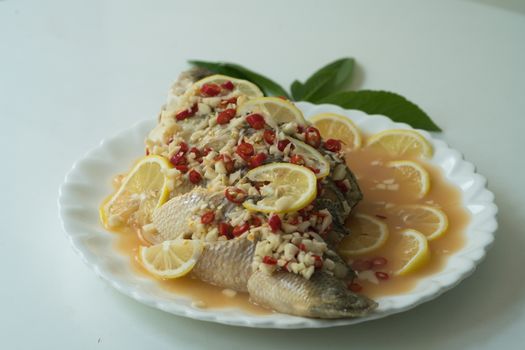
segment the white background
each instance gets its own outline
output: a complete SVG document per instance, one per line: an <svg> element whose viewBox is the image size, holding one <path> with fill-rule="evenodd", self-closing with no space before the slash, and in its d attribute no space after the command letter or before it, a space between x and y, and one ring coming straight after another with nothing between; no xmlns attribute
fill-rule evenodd
<svg viewBox="0 0 525 350"><path fill-rule="evenodd" d="M525 189L524 182L525 120L525 2L521 0L460 2L438 1L188 1L25 1L0 0L0 103L2 164L0 174L0 348L5 349L332 349L519 349L525 342ZM303 79L320 66L342 56L354 56L360 65L354 87L396 91L419 103L445 131L440 137L462 152L487 177L500 209L498 235L494 246L475 274L441 297L408 312L359 325L334 329L281 331L238 328L184 319L152 309L119 294L96 277L74 254L58 223L56 202L58 186L73 162L102 139L144 118L154 118L170 84L191 58L236 61L263 73L288 86L294 78Z"/></svg>

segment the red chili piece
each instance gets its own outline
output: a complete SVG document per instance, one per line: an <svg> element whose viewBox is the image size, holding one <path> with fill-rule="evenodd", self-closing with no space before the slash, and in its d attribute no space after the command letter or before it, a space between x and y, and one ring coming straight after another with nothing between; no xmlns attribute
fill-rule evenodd
<svg viewBox="0 0 525 350"><path fill-rule="evenodd" d="M281 219L278 215L274 214L272 214L269 219L268 223L272 231L273 232L275 233L281 229L282 224Z"/></svg>
<svg viewBox="0 0 525 350"><path fill-rule="evenodd" d="M217 123L221 125L228 124L233 117L235 116L236 112L236 110L232 108L228 109L227 109L219 113L217 117Z"/></svg>
<svg viewBox="0 0 525 350"><path fill-rule="evenodd" d="M213 149L210 147L205 147L203 150L203 156L207 156Z"/></svg>
<svg viewBox="0 0 525 350"><path fill-rule="evenodd" d="M351 265L351 266L353 270L358 272L361 271L370 270L372 267L372 265L370 261L368 260L356 259Z"/></svg>
<svg viewBox="0 0 525 350"><path fill-rule="evenodd" d="M257 130L260 130L264 128L266 124L263 116L259 114L255 113L247 116L246 119L247 123L253 128Z"/></svg>
<svg viewBox="0 0 525 350"><path fill-rule="evenodd" d="M302 156L298 155L293 155L290 159L290 161L292 164L303 165L305 164L305 162Z"/></svg>
<svg viewBox="0 0 525 350"><path fill-rule="evenodd" d="M195 115L198 110L198 105L196 102L191 108L183 110L175 115L176 120L178 120L180 121Z"/></svg>
<svg viewBox="0 0 525 350"><path fill-rule="evenodd" d="M203 84L200 89L201 95L209 97L217 96L221 91L221 87L219 85L211 83L205 83L207 84Z"/></svg>
<svg viewBox="0 0 525 350"><path fill-rule="evenodd" d="M222 82L221 86L223 89L230 90L230 91L234 89L234 85L231 81L227 81L223 83Z"/></svg>
<svg viewBox="0 0 525 350"><path fill-rule="evenodd" d="M149 150L149 149L146 148L145 153L147 157L150 153Z"/></svg>
<svg viewBox="0 0 525 350"><path fill-rule="evenodd" d="M243 202L246 196L246 192L240 189L233 187L227 187L225 191L225 196L229 201L234 203L239 204Z"/></svg>
<svg viewBox="0 0 525 350"><path fill-rule="evenodd" d="M175 165L174 167L182 173L184 174L188 172L189 169L187 165Z"/></svg>
<svg viewBox="0 0 525 350"><path fill-rule="evenodd" d="M386 258L382 257L376 257L375 259L374 257L371 261L372 268L376 269L381 268L387 265L388 261Z"/></svg>
<svg viewBox="0 0 525 350"><path fill-rule="evenodd" d="M181 150L180 150L170 158L170 162L175 166L179 165L183 165L187 164L187 160L185 156L185 152Z"/></svg>
<svg viewBox="0 0 525 350"><path fill-rule="evenodd" d="M225 168L228 173L231 173L234 169L235 164L234 161L228 155L224 154L220 154L214 159L217 161L223 161Z"/></svg>
<svg viewBox="0 0 525 350"><path fill-rule="evenodd" d="M255 227L258 227L262 225L262 221L259 217L255 216L251 218L251 225Z"/></svg>
<svg viewBox="0 0 525 350"><path fill-rule="evenodd" d="M302 243L299 245L299 249L302 251L306 251L305 252L307 251L306 245Z"/></svg>
<svg viewBox="0 0 525 350"><path fill-rule="evenodd" d="M198 171L194 170L191 170L189 173L189 179L193 184L197 184L202 180L202 176L201 175Z"/></svg>
<svg viewBox="0 0 525 350"><path fill-rule="evenodd" d="M321 136L319 131L317 128L310 126L305 131L305 142L315 148L319 148L321 141Z"/></svg>
<svg viewBox="0 0 525 350"><path fill-rule="evenodd" d="M323 259L321 257L317 255L313 255L314 259L315 259L314 266L317 270L318 269L322 268L323 264Z"/></svg>
<svg viewBox="0 0 525 350"><path fill-rule="evenodd" d="M297 132L299 133L303 133L305 129L306 128L302 125L298 125L297 128Z"/></svg>
<svg viewBox="0 0 525 350"><path fill-rule="evenodd" d="M264 137L265 142L271 145L275 142L275 138L276 136L274 131L272 130L265 130L263 134L263 139Z"/></svg>
<svg viewBox="0 0 525 350"><path fill-rule="evenodd" d="M199 149L196 147L192 147L189 151L189 153L194 153L195 155L195 159L197 159L201 157L201 153Z"/></svg>
<svg viewBox="0 0 525 350"><path fill-rule="evenodd" d="M263 263L269 265L276 265L278 260L273 257L269 256L264 256L262 260Z"/></svg>
<svg viewBox="0 0 525 350"><path fill-rule="evenodd" d="M277 146L277 147L279 150L279 151L283 152L285 148L286 148L289 143L290 145L290 141L286 139L282 140L279 140Z"/></svg>
<svg viewBox="0 0 525 350"><path fill-rule="evenodd" d="M229 105L227 104L236 104L237 102L237 97L232 97L232 98L220 100L222 101L219 103L219 107L221 108L225 108Z"/></svg>
<svg viewBox="0 0 525 350"><path fill-rule="evenodd" d="M248 162L249 167L252 169L262 165L267 158L267 155L263 153L258 153L250 158Z"/></svg>
<svg viewBox="0 0 525 350"><path fill-rule="evenodd" d="M187 144L188 143L182 142L180 143L179 144L179 151L184 152L182 153L186 153L187 152L189 148Z"/></svg>
<svg viewBox="0 0 525 350"><path fill-rule="evenodd" d="M204 224L209 224L213 222L215 218L215 213L212 211L211 211L204 213L201 217L201 223Z"/></svg>
<svg viewBox="0 0 525 350"><path fill-rule="evenodd" d="M320 170L316 168L310 167L306 167L309 169L314 173L316 174L320 173Z"/></svg>
<svg viewBox="0 0 525 350"><path fill-rule="evenodd" d="M348 286L349 289L353 292L357 293L361 291L362 291L363 287L360 284L356 283L350 283Z"/></svg>
<svg viewBox="0 0 525 350"><path fill-rule="evenodd" d="M329 139L325 141L324 148L332 152L338 152L341 150L342 146L340 141L335 139Z"/></svg>
<svg viewBox="0 0 525 350"><path fill-rule="evenodd" d="M222 221L219 225L219 235L228 237L229 239L232 238L232 227L230 224L223 222Z"/></svg>
<svg viewBox="0 0 525 350"><path fill-rule="evenodd" d="M346 185L343 180L338 180L340 181L334 181L336 185L339 189L340 191L344 193L348 192L348 189Z"/></svg>
<svg viewBox="0 0 525 350"><path fill-rule="evenodd" d="M249 143L243 142L237 146L236 151L236 152L242 159L247 160L254 154L254 146Z"/></svg>
<svg viewBox="0 0 525 350"><path fill-rule="evenodd" d="M389 274L384 272L378 271L374 273L376 274L375 275L378 279L383 280L388 280L389 278Z"/></svg>
<svg viewBox="0 0 525 350"><path fill-rule="evenodd" d="M243 223L245 224L235 226L232 232L233 236L237 237L249 230L250 226L248 223Z"/></svg>

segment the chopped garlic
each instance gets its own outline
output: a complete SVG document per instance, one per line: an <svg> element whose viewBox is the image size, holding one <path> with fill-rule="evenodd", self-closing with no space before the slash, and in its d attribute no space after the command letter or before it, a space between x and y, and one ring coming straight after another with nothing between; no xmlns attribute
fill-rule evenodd
<svg viewBox="0 0 525 350"><path fill-rule="evenodd" d="M237 291L230 289L227 288L222 290L222 294L230 298L234 298L237 294Z"/></svg>

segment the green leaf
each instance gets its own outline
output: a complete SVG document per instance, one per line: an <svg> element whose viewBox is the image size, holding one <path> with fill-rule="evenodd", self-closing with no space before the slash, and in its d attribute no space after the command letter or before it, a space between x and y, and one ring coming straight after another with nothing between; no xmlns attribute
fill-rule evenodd
<svg viewBox="0 0 525 350"><path fill-rule="evenodd" d="M290 91L291 89L291 94L294 100L297 101L301 100L303 95L303 84L301 83L297 80L296 80L291 84Z"/></svg>
<svg viewBox="0 0 525 350"><path fill-rule="evenodd" d="M363 111L369 114L379 114L384 115L397 122L407 123L413 127L430 131L442 131L421 108L398 94L386 91L381 91L364 90L356 91L342 92L328 96L319 101L319 103L328 103L335 104L347 109L355 109Z"/></svg>
<svg viewBox="0 0 525 350"><path fill-rule="evenodd" d="M205 68L217 74L222 74L241 79L249 80L258 86L266 96L284 96L289 99L289 94L278 84L272 80L264 76L250 70L240 65L226 62L210 62L194 60L190 60L189 63L195 66Z"/></svg>
<svg viewBox="0 0 525 350"><path fill-rule="evenodd" d="M226 75L236 78L243 79L247 78L240 72L236 70L226 66L225 64L221 63L208 62L195 60L187 61L192 65L203 68L207 69L215 74L219 74Z"/></svg>
<svg viewBox="0 0 525 350"><path fill-rule="evenodd" d="M327 96L339 92L350 83L352 76L355 62L353 58L342 58L331 63L323 67L316 72L309 78L305 82L302 87L302 94L301 99L315 103Z"/></svg>

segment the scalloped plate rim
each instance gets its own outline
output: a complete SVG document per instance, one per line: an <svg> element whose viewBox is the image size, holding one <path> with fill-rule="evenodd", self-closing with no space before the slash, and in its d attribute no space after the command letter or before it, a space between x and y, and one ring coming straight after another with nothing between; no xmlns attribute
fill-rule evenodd
<svg viewBox="0 0 525 350"><path fill-rule="evenodd" d="M95 147L74 163L59 190L58 203L61 225L73 249L94 272L118 291L142 303L176 315L207 321L231 325L251 327L288 329L295 328L322 328L355 324L383 317L408 310L422 303L433 299L455 286L475 271L476 266L482 261L493 242L498 225L496 220L497 208L494 202L494 195L486 187L487 180L477 173L473 164L466 161L460 152L449 147L444 141L435 138L429 133L423 130L416 130L433 143L436 151L444 152L454 159L453 169L463 165L463 174L479 187L476 194L464 206L474 203L484 206L479 212L485 212L484 224L488 227L471 227L476 213L472 214L471 223L464 234L478 231L484 233L485 240L465 254L461 254L467 245L448 259L445 269L420 281L419 285L429 281L431 288L426 288L421 292L413 292L379 299L380 305L379 309L366 317L350 319L326 320L311 319L276 313L266 316L254 315L237 308L213 309L199 309L191 306L191 300L184 296L173 296L172 300L162 301L137 289L119 280L104 268L100 257L90 257L87 248L78 240L86 235L80 234L74 226L79 224L78 219L68 214L68 210L77 210L78 205L72 205L70 196L76 197L71 188L78 184L76 177L83 174L79 168L93 161L101 160L96 156L118 139L129 134L147 132L155 125L155 120L149 119L140 121L108 138L104 139ZM406 124L394 122L383 115L370 115L358 110L349 110L330 104L315 105L305 102L296 102L297 107L302 110L306 117L319 113L335 113L344 115L354 121L359 128L362 123L376 123L379 130L399 128L406 129L415 129ZM450 261L461 258L459 268L455 265L455 276L439 283L434 279L449 272ZM478 197L484 198L481 204L473 200ZM411 297L409 302L400 303L399 301L407 298ZM122 259L115 254L115 260ZM443 169L440 163L436 165ZM100 226L97 230L104 230Z"/></svg>

